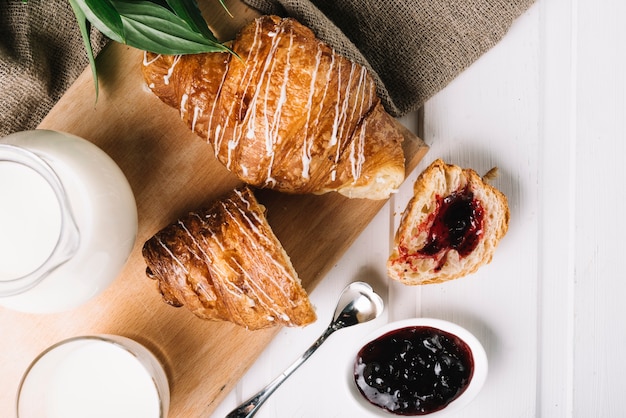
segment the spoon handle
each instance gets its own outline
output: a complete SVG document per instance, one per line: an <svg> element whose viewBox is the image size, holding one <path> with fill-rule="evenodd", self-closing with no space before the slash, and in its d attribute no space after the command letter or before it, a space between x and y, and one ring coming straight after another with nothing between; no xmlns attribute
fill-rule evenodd
<svg viewBox="0 0 626 418"><path fill-rule="evenodd" d="M338 329L333 323L325 331L311 346L306 352L291 365L286 369L276 378L256 394L228 414L225 418L250 418L254 416L260 407L280 385L308 359L323 343L332 333Z"/></svg>

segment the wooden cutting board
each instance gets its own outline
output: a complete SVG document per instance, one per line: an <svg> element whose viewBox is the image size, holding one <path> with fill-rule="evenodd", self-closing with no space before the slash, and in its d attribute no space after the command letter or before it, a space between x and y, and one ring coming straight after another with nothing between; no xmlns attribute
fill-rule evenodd
<svg viewBox="0 0 626 418"><path fill-rule="evenodd" d="M248 331L228 323L217 323L200 320L183 308L177 309L163 303L153 281L146 279L141 247L150 236L188 211L197 209L241 183L214 158L212 148L189 130L180 119L177 111L161 103L144 85L140 71L143 52L113 42L98 57L101 92L96 104L91 72L87 68L41 124L40 128L70 132L95 143L114 159L128 178L138 204L139 226L137 242L126 266L117 280L101 295L78 309L66 313L47 315L22 314L0 308L1 339L0 344L0 416L13 414L16 390L23 372L39 352L57 341L79 335L98 333L120 334L135 339L155 352L165 365L171 388L170 417L207 417L256 359L278 330ZM290 196L260 190L256 195L268 209L268 221L283 244L308 292L314 288L386 202L380 201L349 200L337 194L318 196ZM236 18L226 16L217 2L203 2L201 6L214 32L223 40L231 39L242 25L256 17L256 13L235 0L227 3ZM426 144L404 128L407 174L412 170L427 151Z"/></svg>

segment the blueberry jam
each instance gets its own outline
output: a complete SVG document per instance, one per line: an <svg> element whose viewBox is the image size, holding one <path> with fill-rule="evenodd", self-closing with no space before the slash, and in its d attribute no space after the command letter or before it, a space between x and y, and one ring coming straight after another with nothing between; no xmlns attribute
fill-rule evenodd
<svg viewBox="0 0 626 418"><path fill-rule="evenodd" d="M366 344L358 353L354 369L354 379L361 394L372 404L397 415L411 416L428 414L442 409L463 393L472 378L474 366L473 358L469 346L456 336L436 328L425 326L411 326L392 331Z"/></svg>
<svg viewBox="0 0 626 418"><path fill-rule="evenodd" d="M483 223L484 211L480 203L470 190L467 188L461 191L455 192L444 198L438 198L434 221L430 228L426 244L419 252L421 255L432 256L449 249L455 249L461 257L471 253L478 243L483 230Z"/></svg>

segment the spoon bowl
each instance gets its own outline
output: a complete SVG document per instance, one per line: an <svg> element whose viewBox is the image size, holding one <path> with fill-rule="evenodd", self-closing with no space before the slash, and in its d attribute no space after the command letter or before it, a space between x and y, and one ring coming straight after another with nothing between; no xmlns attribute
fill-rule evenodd
<svg viewBox="0 0 626 418"><path fill-rule="evenodd" d="M344 289L337 304L332 321L324 332L307 351L280 375L260 391L228 414L225 418L249 418L254 416L260 407L279 386L315 352L331 334L340 329L367 322L377 318L385 308L382 298L374 292L369 284L362 282L353 282Z"/></svg>
<svg viewBox="0 0 626 418"><path fill-rule="evenodd" d="M338 329L370 321L378 317L384 309L384 304L382 298L374 292L369 284L362 282L354 282L345 288L342 293L337 304L331 326L334 324Z"/></svg>

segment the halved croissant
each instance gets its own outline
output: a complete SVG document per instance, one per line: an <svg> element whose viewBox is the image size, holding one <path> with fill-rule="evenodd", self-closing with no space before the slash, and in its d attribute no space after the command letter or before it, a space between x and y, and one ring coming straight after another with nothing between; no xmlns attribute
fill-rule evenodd
<svg viewBox="0 0 626 418"><path fill-rule="evenodd" d="M289 258L265 218L264 207L259 204L249 188L243 187L222 198L205 210L193 212L157 233L143 245L143 255L147 265L146 274L158 282L159 289L165 301L174 306L184 305L197 316L204 319L229 321L252 330L264 328L280 324L290 326L304 326L316 320L316 314Z"/></svg>
<svg viewBox="0 0 626 418"><path fill-rule="evenodd" d="M164 102L180 111L181 117L194 132L211 143L218 159L244 182L259 187L270 188L289 193L322 193L337 191L349 197L376 199L387 199L404 180L404 155L401 145L403 138L377 97L375 85L365 68L342 57L314 36L313 32L293 19L263 16L243 28L231 47L240 57L227 53L213 53L179 56L164 56L146 53L144 58L143 73L149 88Z"/></svg>
<svg viewBox="0 0 626 418"><path fill-rule="evenodd" d="M490 262L496 247L508 230L509 210L506 196L487 183L473 170L460 167L437 159L421 173L414 185L414 194L403 213L400 224L395 236L394 247L388 260L387 267L389 277L409 285L437 283L458 278L474 272L480 267Z"/></svg>

